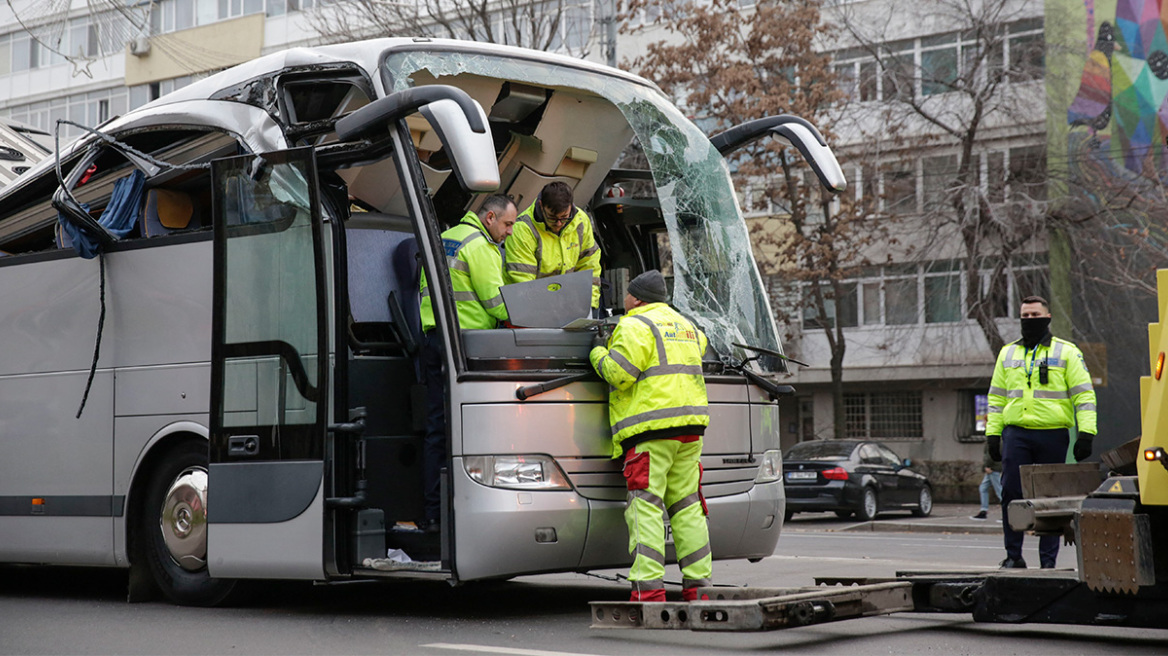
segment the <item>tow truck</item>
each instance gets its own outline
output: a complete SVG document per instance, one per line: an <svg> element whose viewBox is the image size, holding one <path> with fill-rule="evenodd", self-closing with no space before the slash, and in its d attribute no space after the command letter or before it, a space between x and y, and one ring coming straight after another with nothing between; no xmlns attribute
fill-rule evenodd
<svg viewBox="0 0 1168 656"><path fill-rule="evenodd" d="M1150 375L1140 377L1142 435L1100 456L1109 471L1104 479L1096 463L1033 465L1020 468L1025 498L1010 503L1006 517L1013 529L1041 535L1062 535L1077 546L1077 570L1001 570L990 572L897 572L891 577L816 577L813 586L794 588L703 588L698 591L700 601L685 603L592 602L592 628L615 629L661 629L735 632L776 630L900 612L971 614L974 621L996 623L1040 623L1165 628L1168 615L1168 380L1163 377L1168 346L1168 268L1157 271L1159 322L1149 324Z"/></svg>

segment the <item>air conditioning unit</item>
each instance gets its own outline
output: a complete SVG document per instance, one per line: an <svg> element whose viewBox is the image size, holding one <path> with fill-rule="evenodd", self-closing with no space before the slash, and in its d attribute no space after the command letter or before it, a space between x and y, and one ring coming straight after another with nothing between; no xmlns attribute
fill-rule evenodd
<svg viewBox="0 0 1168 656"><path fill-rule="evenodd" d="M144 35L139 35L129 43L129 49L131 54L135 56L140 57L147 55L150 51L151 47L150 42L148 37Z"/></svg>

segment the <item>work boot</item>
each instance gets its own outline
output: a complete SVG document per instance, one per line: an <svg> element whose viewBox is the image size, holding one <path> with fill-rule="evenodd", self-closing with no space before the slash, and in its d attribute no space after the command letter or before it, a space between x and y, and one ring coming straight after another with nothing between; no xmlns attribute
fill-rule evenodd
<svg viewBox="0 0 1168 656"><path fill-rule="evenodd" d="M1023 569L1027 568L1027 564L1023 558L1013 559L1008 557L1000 563L1000 568L1018 568Z"/></svg>
<svg viewBox="0 0 1168 656"><path fill-rule="evenodd" d="M987 510L981 510L976 514L970 517L970 519L977 520L987 520Z"/></svg>
<svg viewBox="0 0 1168 656"><path fill-rule="evenodd" d="M666 597L665 590L663 589L648 590L639 592L635 590L631 592L630 602L666 602Z"/></svg>

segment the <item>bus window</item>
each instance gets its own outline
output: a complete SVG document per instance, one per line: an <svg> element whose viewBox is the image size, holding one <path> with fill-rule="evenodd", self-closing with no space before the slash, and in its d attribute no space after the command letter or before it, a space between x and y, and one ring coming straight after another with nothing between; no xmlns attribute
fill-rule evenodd
<svg viewBox="0 0 1168 656"><path fill-rule="evenodd" d="M370 85L365 78L357 74L333 76L322 78L319 72L306 75L299 75L283 81L281 85L281 103L286 124L292 126L289 133L299 139L301 144L319 146L336 142L335 123L329 120L348 114L368 104L371 100Z"/></svg>

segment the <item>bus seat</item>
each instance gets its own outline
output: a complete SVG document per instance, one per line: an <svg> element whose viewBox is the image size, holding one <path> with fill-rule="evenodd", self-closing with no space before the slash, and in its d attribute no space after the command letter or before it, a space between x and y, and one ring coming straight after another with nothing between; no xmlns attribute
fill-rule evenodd
<svg viewBox="0 0 1168 656"><path fill-rule="evenodd" d="M393 265L397 279L400 283L398 296L405 319L406 324L403 328L409 331L416 343L420 343L421 336L420 313L420 264L418 258L419 250L416 238L411 236L398 244L393 253L392 257Z"/></svg>
<svg viewBox="0 0 1168 656"><path fill-rule="evenodd" d="M191 196L181 191L158 188L148 190L145 207L144 228L147 238L169 234L173 232L201 227Z"/></svg>

